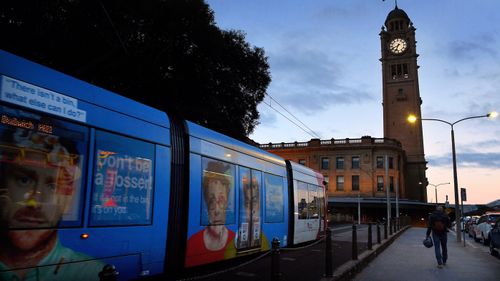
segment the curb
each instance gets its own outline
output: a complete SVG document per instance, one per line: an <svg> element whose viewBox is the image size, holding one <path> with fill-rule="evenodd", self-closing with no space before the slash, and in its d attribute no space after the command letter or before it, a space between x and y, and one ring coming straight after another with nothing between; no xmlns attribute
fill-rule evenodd
<svg viewBox="0 0 500 281"><path fill-rule="evenodd" d="M385 240L381 241L381 244L374 245L372 250L367 250L362 253L358 256L358 260L352 260L345 263L335 270L332 277L324 277L319 280L324 281L345 281L352 280L354 276L370 263L370 262L387 248L397 238L405 231L410 228L410 226L406 226L398 232L389 237Z"/></svg>

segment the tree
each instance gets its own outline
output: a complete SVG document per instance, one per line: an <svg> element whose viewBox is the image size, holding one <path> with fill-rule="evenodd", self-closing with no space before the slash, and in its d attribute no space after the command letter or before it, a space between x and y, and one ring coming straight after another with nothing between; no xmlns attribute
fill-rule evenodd
<svg viewBox="0 0 500 281"><path fill-rule="evenodd" d="M189 120L244 141L258 123L257 105L262 101L270 81L269 66L263 49L251 46L245 40L245 34L240 31L219 29L215 24L213 12L203 0L153 0L145 1L123 0L64 0L40 1L3 0L0 5L0 31L4 40L0 40L0 48L165 111L172 115Z"/></svg>

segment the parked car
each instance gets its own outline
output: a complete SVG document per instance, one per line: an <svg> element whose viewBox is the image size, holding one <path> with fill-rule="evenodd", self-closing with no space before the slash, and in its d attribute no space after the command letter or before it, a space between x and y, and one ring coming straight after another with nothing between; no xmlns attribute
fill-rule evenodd
<svg viewBox="0 0 500 281"><path fill-rule="evenodd" d="M496 220L496 221L490 232L490 254L494 256L498 256L500 249L500 218Z"/></svg>
<svg viewBox="0 0 500 281"><path fill-rule="evenodd" d="M469 233L469 229L471 224L475 219L476 218L480 217L478 216L468 216L463 220L465 221L464 230L467 233Z"/></svg>
<svg viewBox="0 0 500 281"><path fill-rule="evenodd" d="M477 227L477 223L480 217L479 216L475 216L471 218L466 225L466 229L469 237L475 238L475 230Z"/></svg>
<svg viewBox="0 0 500 281"><path fill-rule="evenodd" d="M484 245L489 245L490 237L490 231L498 218L500 218L500 212L487 212L481 216L477 224L477 226L475 230L475 236L474 240L477 242L482 241Z"/></svg>

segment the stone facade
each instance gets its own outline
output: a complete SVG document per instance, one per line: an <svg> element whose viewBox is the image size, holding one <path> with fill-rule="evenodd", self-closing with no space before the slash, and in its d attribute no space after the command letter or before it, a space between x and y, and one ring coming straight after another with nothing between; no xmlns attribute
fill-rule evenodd
<svg viewBox="0 0 500 281"><path fill-rule="evenodd" d="M303 164L322 173L328 182L327 191L328 197L355 197L359 196L365 198L385 198L388 187L391 197L395 198L397 189L399 198L407 198L407 192L405 186L405 169L406 157L401 145L397 140L377 138L366 136L358 139L334 139L326 140L312 139L307 142L279 143L260 144L261 148L291 161Z"/></svg>

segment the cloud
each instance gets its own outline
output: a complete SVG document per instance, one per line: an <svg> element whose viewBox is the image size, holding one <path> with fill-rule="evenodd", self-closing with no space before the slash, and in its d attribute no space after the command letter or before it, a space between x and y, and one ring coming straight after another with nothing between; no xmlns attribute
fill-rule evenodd
<svg viewBox="0 0 500 281"><path fill-rule="evenodd" d="M338 107L343 105L356 104L354 103L360 104L364 102L374 100L374 97L368 93L361 90L355 89L342 88L338 90L330 90L326 89L306 93L308 94L293 93L281 97L283 103L293 108L304 112L310 114L328 109L334 106Z"/></svg>
<svg viewBox="0 0 500 281"><path fill-rule="evenodd" d="M476 147L480 147L484 149L485 148L496 147L500 147L500 140L485 140L487 141L478 142L478 143L473 146Z"/></svg>
<svg viewBox="0 0 500 281"><path fill-rule="evenodd" d="M338 18L348 18L352 15L352 11L350 9L346 9L333 6L326 6L319 10L313 15L312 20L328 21L333 22Z"/></svg>
<svg viewBox="0 0 500 281"><path fill-rule="evenodd" d="M465 153L457 153L457 166L462 167L473 167L495 169L500 169L500 152L490 153L483 153L467 152ZM452 166L452 158L451 153L447 155L439 156L431 156L427 157L428 166Z"/></svg>
<svg viewBox="0 0 500 281"><path fill-rule="evenodd" d="M471 38L471 41L466 41L456 40L449 42L450 54L452 58L468 62L477 60L481 58L488 57L495 59L498 58L498 49L496 46L497 41L495 37L489 34L482 34L474 38Z"/></svg>
<svg viewBox="0 0 500 281"><path fill-rule="evenodd" d="M345 68L337 61L335 56L320 49L313 43L301 34L290 34L286 44L282 48L282 50L274 51L270 56L270 62L273 79L268 92L274 98L284 106L293 108L308 113L314 113L331 107L352 104L359 104L375 100L375 96L366 91L367 85L358 85L359 89L343 85L343 81L347 81L343 77ZM309 44L294 44L295 41L310 42Z"/></svg>
<svg viewBox="0 0 500 281"><path fill-rule="evenodd" d="M264 105L260 105L268 108L265 110L259 110L259 122L260 124L264 124L267 126L271 127L275 127L278 120L277 115L277 113L275 112L266 105L265 104L269 104L268 100L266 100L262 103L265 103Z"/></svg>
<svg viewBox="0 0 500 281"><path fill-rule="evenodd" d="M285 49L291 49L287 54L284 50L278 54L271 54L270 57L271 70L273 74L282 85L291 86L299 86L311 88L313 87L320 88L331 88L337 86L338 82L342 76L341 65L328 54L319 50L311 49L299 49L295 46L285 47Z"/></svg>

